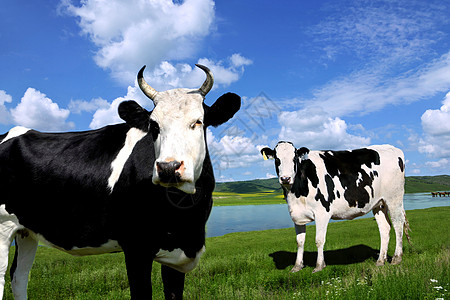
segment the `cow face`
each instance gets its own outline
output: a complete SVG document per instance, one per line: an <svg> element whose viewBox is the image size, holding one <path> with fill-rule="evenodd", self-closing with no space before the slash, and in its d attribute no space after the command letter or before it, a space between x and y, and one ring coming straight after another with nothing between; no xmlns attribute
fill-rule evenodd
<svg viewBox="0 0 450 300"><path fill-rule="evenodd" d="M275 159L275 164L276 172L279 179L279 183L283 186L287 188L291 187L293 185L300 159L304 157L309 151L308 149L304 148L296 149L291 142L282 142L284 141L278 143L274 149L266 148L261 149L261 153L265 159Z"/></svg>
<svg viewBox="0 0 450 300"><path fill-rule="evenodd" d="M177 89L159 92L150 87L143 79L143 71L145 67L139 72L138 81L143 92L154 102L155 106L150 116L150 132L154 140L155 160L152 179L153 183L168 187L175 187L187 193L195 193L195 183L201 174L204 160L207 154L207 146L205 136L207 125L217 126L229 120L240 109L240 97L235 94L229 93L222 96L210 107L204 104L204 97L212 87L213 77L209 69L200 65L196 65L207 73L207 78L200 89Z"/></svg>

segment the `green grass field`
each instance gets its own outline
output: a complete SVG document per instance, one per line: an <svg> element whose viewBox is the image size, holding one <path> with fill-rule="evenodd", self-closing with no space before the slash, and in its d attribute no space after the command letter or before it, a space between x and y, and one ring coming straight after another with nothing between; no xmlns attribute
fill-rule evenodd
<svg viewBox="0 0 450 300"><path fill-rule="evenodd" d="M406 211L411 227L412 248L405 240L403 261L401 265L376 267L375 263L379 246L379 235L376 223L373 219L362 219L329 224L325 252L326 267L323 271L312 274L316 256L314 241L315 226L308 226L305 250L305 260L306 268L295 274L289 274L295 259L296 246L294 229L287 229L237 233L206 239L207 250L198 267L186 276L185 299L441 299L450 299L450 274L449 270L450 250L450 206L420 210ZM123 254L114 254L77 258L47 247L39 247L28 290L30 299L130 299ZM159 265L155 262L153 274L154 299L163 299ZM10 278L6 277L5 299L11 299ZM388 255L393 256L395 241L392 229Z"/></svg>
<svg viewBox="0 0 450 300"><path fill-rule="evenodd" d="M286 203L282 192L277 190L262 192L252 193L243 193L221 192L214 192L213 195L214 202L214 206L220 206L243 205L252 205L275 204L281 204Z"/></svg>

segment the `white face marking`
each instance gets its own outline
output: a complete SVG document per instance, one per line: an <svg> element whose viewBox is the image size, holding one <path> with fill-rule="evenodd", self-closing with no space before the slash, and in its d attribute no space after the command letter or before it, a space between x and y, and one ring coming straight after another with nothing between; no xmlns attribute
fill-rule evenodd
<svg viewBox="0 0 450 300"><path fill-rule="evenodd" d="M296 150L294 146L290 143L283 142L278 144L275 148L276 154L276 159L275 163L277 168L280 184L288 184L292 185L294 181L296 171L295 166L294 159L296 159Z"/></svg>
<svg viewBox="0 0 450 300"><path fill-rule="evenodd" d="M127 133L124 145L111 165L111 169L112 171L110 176L108 180L108 186L112 192L115 184L118 180L125 164L131 154L133 149L137 142L143 138L147 133L136 128L131 128Z"/></svg>
<svg viewBox="0 0 450 300"><path fill-rule="evenodd" d="M205 250L205 245L203 248L198 251L195 258L190 258L185 255L184 251L178 248L174 249L173 251L161 250L156 254L155 261L173 268L183 273L191 272L198 264L199 260L201 256Z"/></svg>
<svg viewBox="0 0 450 300"><path fill-rule="evenodd" d="M13 128L8 132L7 136L0 142L0 144L1 144L12 138L17 137L24 134L30 130L31 129L20 126L18 126Z"/></svg>
<svg viewBox="0 0 450 300"><path fill-rule="evenodd" d="M156 159L153 174L153 183L165 186L173 186L187 193L195 193L195 183L201 173L206 152L206 148L203 124L204 111L203 106L203 98L198 92L198 90L180 89L176 89L158 93L156 100L157 104L151 115L151 120L157 123L159 127L159 133L154 143ZM158 173L157 163L175 161L182 163L182 169L179 173L180 177L179 183L166 183L161 180Z"/></svg>

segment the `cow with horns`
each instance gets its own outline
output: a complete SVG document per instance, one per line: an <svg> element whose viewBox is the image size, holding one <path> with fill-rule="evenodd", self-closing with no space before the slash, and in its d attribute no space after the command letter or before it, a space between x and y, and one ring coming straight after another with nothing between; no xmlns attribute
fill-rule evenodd
<svg viewBox="0 0 450 300"><path fill-rule="evenodd" d="M28 278L39 242L77 256L124 251L131 299L148 299L152 298L151 273L153 260L161 263L165 297L169 299L181 299L183 294L185 274L195 267L204 251L205 225L212 207L212 194L215 184L212 166L208 152L205 134L207 126L217 126L229 120L240 108L240 97L232 93L223 94L211 107L204 104L204 98L213 86L213 75L207 67L198 65L208 77L199 89L176 89L159 92L146 83L143 77L144 66L137 75L140 89L154 102L155 108L149 112L133 101L121 102L118 111L124 123L84 132L44 133L17 126L0 137L0 300L3 294L10 245L15 237L16 251L10 272L12 289L15 299L26 299Z"/></svg>
<svg viewBox="0 0 450 300"><path fill-rule="evenodd" d="M298 251L295 264L291 272L297 272L303 268L303 254L306 230L306 223L316 221L316 245L318 249L318 255L314 272L322 270L325 266L324 255L323 251L328 223L330 219L352 219L372 211L379 227L381 242L380 254L376 265L383 265L386 261L390 230L392 221L396 236L396 246L392 264L399 264L402 259L402 240L404 227L409 242L407 231L409 227L403 206L404 184L404 156L402 151L390 145L372 146L366 148L349 151L312 151L303 147L297 150L291 142L279 142L273 150L267 147L260 150L265 159L270 158L275 160L276 171L288 205L290 215L294 223L297 236Z"/></svg>

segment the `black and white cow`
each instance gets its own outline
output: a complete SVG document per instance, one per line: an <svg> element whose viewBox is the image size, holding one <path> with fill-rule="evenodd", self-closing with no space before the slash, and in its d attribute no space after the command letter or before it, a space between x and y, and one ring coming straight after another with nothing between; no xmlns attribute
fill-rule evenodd
<svg viewBox="0 0 450 300"><path fill-rule="evenodd" d="M279 142L274 149L266 148L261 149L262 157L275 159L276 170L280 183L283 188L290 215L295 225L297 237L298 250L295 265L290 272L297 272L303 268L303 254L306 230L306 224L315 220L316 224L316 245L318 249L318 256L314 272L322 270L325 266L323 250L325 242L327 226L330 219L352 219L372 211L379 227L381 242L380 253L376 265L382 265L386 262L391 223L388 216L388 211L396 234L396 246L392 264L397 264L401 262L403 252L402 247L403 227L409 239L406 229L409 229L403 205L404 185L404 156L402 151L390 145L371 146L366 148L348 151L310 151L306 148L296 149L291 142Z"/></svg>
<svg viewBox="0 0 450 300"><path fill-rule="evenodd" d="M4 278L8 263L8 254L12 240L16 240L16 254L11 270L12 288L15 299L26 299L28 277L39 241L68 253L78 256L124 251L132 299L148 299L152 298L151 273L153 259L162 264L162 277L166 298L182 298L185 274L195 267L204 251L205 227L212 205L212 194L215 184L214 176L205 138L207 126L217 126L229 120L240 108L240 96L230 93L221 96L210 108L204 102L204 98L213 86L213 76L207 67L196 65L206 72L207 78L200 89L177 89L158 92L146 83L143 77L144 66L138 74L138 81L142 90L156 105L150 113L132 100L119 104L119 115L126 123L108 126L97 130L82 132L56 133L44 133L16 126L0 138L0 300L3 294Z"/></svg>

